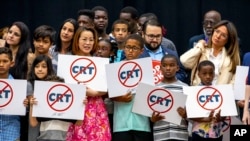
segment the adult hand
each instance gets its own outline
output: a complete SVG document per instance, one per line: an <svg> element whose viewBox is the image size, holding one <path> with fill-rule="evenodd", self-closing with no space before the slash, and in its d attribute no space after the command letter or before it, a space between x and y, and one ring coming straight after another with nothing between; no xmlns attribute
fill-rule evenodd
<svg viewBox="0 0 250 141"><path fill-rule="evenodd" d="M208 45L207 42L203 39L201 40L199 40L198 43L202 44L205 48L209 46Z"/></svg>
<svg viewBox="0 0 250 141"><path fill-rule="evenodd" d="M250 114L248 110L244 110L242 120L243 124L248 125L250 125Z"/></svg>

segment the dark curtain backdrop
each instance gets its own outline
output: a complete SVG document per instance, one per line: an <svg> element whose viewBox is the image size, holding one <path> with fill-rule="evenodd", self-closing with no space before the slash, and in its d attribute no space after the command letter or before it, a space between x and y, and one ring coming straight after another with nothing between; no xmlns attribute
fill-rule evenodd
<svg viewBox="0 0 250 141"><path fill-rule="evenodd" d="M232 21L235 25L238 31L239 36L241 40L241 47L242 55L246 52L250 51L249 47L250 43L250 39L247 37L250 30L249 21L250 23L250 0L1 0L0 17L0 27L6 26L18 20L25 22L29 26L31 33L38 25L47 24L53 26L57 31L60 24L67 18L76 18L78 9L86 8L90 9L97 5L101 5L107 8L109 12L109 24L108 31L109 33L113 21L117 19L121 8L129 5L137 8L140 14L147 12L153 12L158 16L160 21L167 29L167 38L171 39L175 44L178 50L179 55L180 55L187 50L188 40L191 36L202 33L202 25L201 23L205 12L212 9L218 10L222 14L222 19L226 19Z"/></svg>

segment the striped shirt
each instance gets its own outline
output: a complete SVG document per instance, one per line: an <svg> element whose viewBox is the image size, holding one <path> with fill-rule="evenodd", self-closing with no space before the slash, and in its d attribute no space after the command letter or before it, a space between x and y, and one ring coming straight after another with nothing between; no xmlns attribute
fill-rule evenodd
<svg viewBox="0 0 250 141"><path fill-rule="evenodd" d="M70 122L66 122L61 120L51 120L47 121L41 122L40 129L40 135L41 136L37 137L37 141L65 141L66 139L66 135L68 130L71 123Z"/></svg>
<svg viewBox="0 0 250 141"><path fill-rule="evenodd" d="M154 141L165 141L171 139L173 139L183 141L187 141L188 139L188 133L187 126L185 125L178 125L174 124L164 121L159 121L154 123L153 127ZM159 83L157 86L161 88L163 88L176 92L182 92L182 86L188 86L188 85L184 83L179 80L176 81L176 82L168 84L164 83Z"/></svg>

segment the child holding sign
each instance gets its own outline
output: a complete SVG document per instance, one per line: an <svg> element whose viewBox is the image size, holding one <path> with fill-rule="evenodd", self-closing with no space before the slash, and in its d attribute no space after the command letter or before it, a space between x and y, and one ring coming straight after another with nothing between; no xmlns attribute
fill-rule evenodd
<svg viewBox="0 0 250 141"><path fill-rule="evenodd" d="M45 79L47 76L55 74L55 73L52 66L52 62L49 56L45 55L38 55L34 60L31 66L31 70L28 75L27 91L27 95L29 100L33 97L34 87L34 81L37 80L45 80ZM36 140L39 134L39 123L36 127L29 126L28 133L28 139L31 141Z"/></svg>
<svg viewBox="0 0 250 141"><path fill-rule="evenodd" d="M40 128L39 133L41 134L37 137L37 141L45 141L43 140L50 141L56 141L54 140L61 141L65 141L66 139L67 132L69 127L73 122L73 125L76 121L77 120L59 119L51 118L33 117L32 116L33 105L38 103L38 101L34 97L30 99L30 124L32 127L36 127L40 122ZM64 79L58 76L54 75L50 75L45 78L45 81L64 82Z"/></svg>
<svg viewBox="0 0 250 141"><path fill-rule="evenodd" d="M0 136L0 140L3 141L15 141L20 140L20 117L17 115L6 115L0 114L1 124L0 129L1 131ZM1 66L0 75L0 79L14 79L10 73L9 74L9 70L14 64L13 59L12 52L9 48L5 47L1 47L0 50L0 68ZM24 107L28 105L28 99L25 99L23 103L24 103ZM2 95L2 92L1 93Z"/></svg>
<svg viewBox="0 0 250 141"><path fill-rule="evenodd" d="M201 118L194 118L190 119L193 120L192 137L192 141L222 141L223 136L222 133L222 126L223 122L221 121L225 120L225 117L221 117L220 115L220 111L214 115L214 110L213 110L209 113L211 114L207 117ZM206 60L199 63L197 68L198 72L198 75L201 81L201 85L209 86L212 85L212 82L215 75L215 68L214 64L210 61L208 60Z"/></svg>
<svg viewBox="0 0 250 141"><path fill-rule="evenodd" d="M152 141L152 139L150 131L150 122L148 117L141 115L133 113L132 110L133 105L134 101L134 96L135 92L133 91L129 91L129 92L123 95L118 97L112 98L114 101L114 132L113 141ZM127 38L124 43L124 50L126 58L126 60L130 60L137 59L143 51L143 40L141 36L136 34L132 34L127 37Z"/></svg>
<svg viewBox="0 0 250 141"><path fill-rule="evenodd" d="M187 141L188 139L188 134L187 125L178 125L161 120L166 118L158 113L154 112L151 118L151 121L154 122L153 128L154 140L155 141L169 140L182 141ZM160 69L162 71L163 77L161 83L157 84L158 87L165 88L169 90L178 92L182 92L182 86L189 86L176 78L176 72L179 70L178 59L175 55L170 54L166 54L161 60L161 64ZM186 118L186 114L184 108L180 107L176 110L182 118ZM185 120L183 120L183 123L185 123Z"/></svg>

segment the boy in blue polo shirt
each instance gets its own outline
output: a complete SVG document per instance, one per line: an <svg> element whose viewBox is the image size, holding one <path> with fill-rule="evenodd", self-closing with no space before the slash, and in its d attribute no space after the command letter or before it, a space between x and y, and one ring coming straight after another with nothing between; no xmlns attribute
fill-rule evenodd
<svg viewBox="0 0 250 141"><path fill-rule="evenodd" d="M17 115L4 115L0 114L0 141L19 141L20 139L20 117ZM14 65L12 53L10 49L6 47L2 47L1 49L0 47L0 79L14 79L10 73L9 75L9 69ZM24 107L28 105L28 99L26 98L23 103L24 103Z"/></svg>

